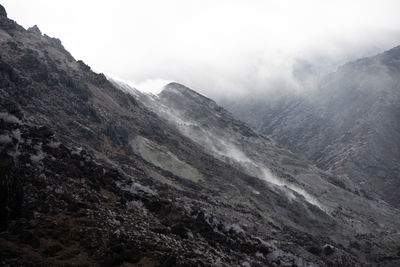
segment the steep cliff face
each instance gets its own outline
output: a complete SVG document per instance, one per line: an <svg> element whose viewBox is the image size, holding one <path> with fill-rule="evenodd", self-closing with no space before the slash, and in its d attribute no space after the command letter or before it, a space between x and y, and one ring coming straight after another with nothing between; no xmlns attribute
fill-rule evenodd
<svg viewBox="0 0 400 267"><path fill-rule="evenodd" d="M398 264L398 213L376 199L368 200L357 195L357 188L349 181L329 175L275 145L272 141L255 132L210 100L179 84L171 84L157 97L142 94L133 89L107 80L104 75L95 73L81 61L76 61L63 47L60 41L42 34L36 27L26 30L8 18L0 9L0 154L1 161L0 208L0 263L7 265L108 265L135 264L139 266L232 266L295 265L304 266L337 264L354 266L380 262L386 264ZM204 141L203 135L212 139L213 147ZM264 180L261 173L278 180ZM233 145L234 158L226 143Z"/></svg>
<svg viewBox="0 0 400 267"><path fill-rule="evenodd" d="M374 57L361 59L347 64L341 67L335 72L321 80L317 89L295 97L290 94L277 97L264 98L258 103L246 102L225 104L229 109L263 133L269 135L284 147L309 160L321 168L337 175L345 175L362 187L364 195L378 195L395 207L399 207L400 199L399 191L400 163L400 126L399 122L400 114L400 71L400 48L396 47Z"/></svg>

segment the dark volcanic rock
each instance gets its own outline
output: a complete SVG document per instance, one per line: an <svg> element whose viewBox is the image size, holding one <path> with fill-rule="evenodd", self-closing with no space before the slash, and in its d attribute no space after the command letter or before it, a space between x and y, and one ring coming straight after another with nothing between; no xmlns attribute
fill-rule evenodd
<svg viewBox="0 0 400 267"><path fill-rule="evenodd" d="M10 221L18 219L21 213L22 202L23 198L23 187L19 177L18 172L15 167L14 159L3 151L0 155L0 175L1 179L0 184L0 225L0 231L6 230Z"/></svg>
<svg viewBox="0 0 400 267"><path fill-rule="evenodd" d="M57 253L61 251L62 249L63 248L59 245L53 245L55 246L50 246L46 248L43 252L46 256L53 257L57 255Z"/></svg>
<svg viewBox="0 0 400 267"><path fill-rule="evenodd" d="M94 73L82 62L76 62L57 39L30 33L6 17L1 17L0 34L0 91L0 145L1 165L0 204L1 220L0 251L1 265L21 266L110 265L134 264L156 266L247 266L284 265L288 266L392 264L397 264L399 214L389 208L383 203L365 199L351 191L352 187L346 183L343 189L330 182L329 175L277 146L270 140L255 132L212 101L181 85L171 84L160 100L163 105L170 103L170 109L184 109L190 117L191 124L180 125L162 117L157 110L150 110L144 96L134 96L134 92L117 88L101 74ZM205 136L214 146L208 146L192 135L183 132L181 126L188 126L199 137ZM261 174L270 175L286 183L282 185L260 178ZM324 248L324 244L332 244L333 253L317 251L309 248ZM348 244L356 241L362 244L359 250L347 249ZM223 145L228 139L236 142L229 151Z"/></svg>
<svg viewBox="0 0 400 267"><path fill-rule="evenodd" d="M5 9L1 4L0 6L0 16L7 17L7 14Z"/></svg>

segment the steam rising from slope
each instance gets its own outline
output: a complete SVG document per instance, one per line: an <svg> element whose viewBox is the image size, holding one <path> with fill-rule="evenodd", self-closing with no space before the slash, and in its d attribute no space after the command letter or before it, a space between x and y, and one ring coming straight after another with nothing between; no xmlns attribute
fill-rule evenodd
<svg viewBox="0 0 400 267"><path fill-rule="evenodd" d="M235 142L237 142L236 137L218 133L218 129L206 129L194 121L188 119L178 111L170 108L159 101L156 101L157 96L151 95L144 95L147 101L142 101L152 110L176 126L181 133L201 145L213 155L225 162L243 171L249 175L259 178L269 183L272 189L287 196L290 201L296 200L300 196L309 203L329 214L329 210L325 207L314 197L305 190L272 174L270 170L262 163L255 159L250 158ZM136 90L120 82L112 81L122 89L138 97Z"/></svg>
<svg viewBox="0 0 400 267"><path fill-rule="evenodd" d="M164 86L174 81L159 78L153 79L147 79L143 81L139 82L127 81L122 79L116 75L111 74L107 74L108 79L117 84L120 88L125 90L127 92L131 93L136 96L137 96L136 90L132 90L132 88L136 88L143 92L154 94L156 94L160 93Z"/></svg>
<svg viewBox="0 0 400 267"><path fill-rule="evenodd" d="M317 199L303 189L273 175L269 169L261 163L251 159L236 145L224 139L224 137L215 135L209 131L204 131L198 124L191 122L184 122L180 116L176 116L176 111L172 111L164 106L163 109L162 116L172 122L179 120L178 128L181 133L195 141L211 151L213 155L217 155L220 159L237 167L249 175L259 178L273 185L278 189L284 192L289 199L292 200L296 198L294 194L290 191L293 191L302 196L306 201L315 206L328 213L328 209L321 204Z"/></svg>

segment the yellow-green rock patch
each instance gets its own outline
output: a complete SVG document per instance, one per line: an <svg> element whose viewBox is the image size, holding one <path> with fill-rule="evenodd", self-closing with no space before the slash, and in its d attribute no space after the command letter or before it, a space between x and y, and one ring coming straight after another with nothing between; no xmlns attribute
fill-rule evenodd
<svg viewBox="0 0 400 267"><path fill-rule="evenodd" d="M168 150L165 146L160 145L142 136L138 136L131 141L131 145L134 152L142 157L142 158L158 167L170 172L179 177L184 178L196 183L203 180L203 175L199 171L180 159L174 154Z"/></svg>

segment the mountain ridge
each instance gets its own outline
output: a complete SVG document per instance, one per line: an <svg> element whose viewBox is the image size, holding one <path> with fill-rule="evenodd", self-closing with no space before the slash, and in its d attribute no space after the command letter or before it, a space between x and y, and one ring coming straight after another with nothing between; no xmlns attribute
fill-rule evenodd
<svg viewBox="0 0 400 267"><path fill-rule="evenodd" d="M262 136L235 118L213 101L196 93L175 95L168 91L158 97L143 94L134 89L106 79L105 75L94 73L83 61L76 61L61 51L51 39L31 33L2 16L0 23L0 148L1 165L0 202L1 222L0 249L1 263L12 265L89 265L114 266L124 264L162 266L275 266L325 266L334 265L361 266L368 264L396 265L400 260L398 256L398 226L400 214L377 199L368 199L357 195L351 181L325 173L284 149L277 147L273 141ZM332 210L325 211L307 199L307 193Z"/></svg>
<svg viewBox="0 0 400 267"><path fill-rule="evenodd" d="M294 97L289 94L272 100L261 97L259 104L250 102L234 103L224 105L235 114L263 133L276 140L280 145L313 162L322 169L327 170L339 175L347 175L357 183L364 183L363 189L368 195L377 193L387 201L397 207L399 202L398 194L395 189L398 185L399 167L396 159L400 156L399 139L399 127L396 121L399 115L399 107L395 101L399 98L398 81L399 65L399 47L395 47L376 56L357 60L344 65L335 72L328 75L320 81L317 89L310 91L305 94ZM253 110L248 108L252 104Z"/></svg>

